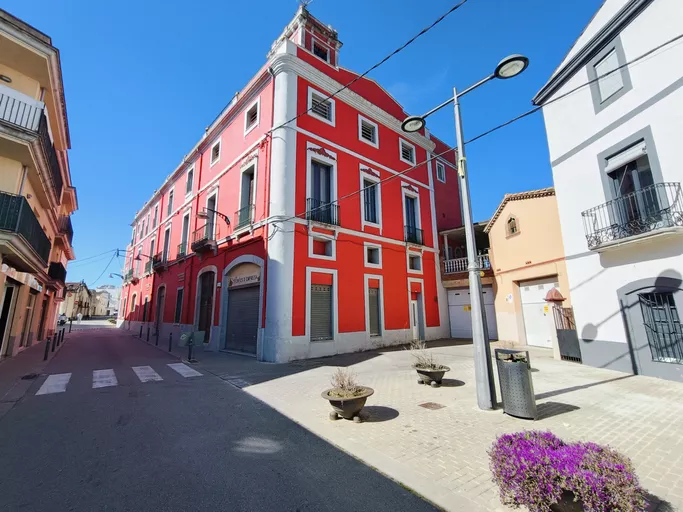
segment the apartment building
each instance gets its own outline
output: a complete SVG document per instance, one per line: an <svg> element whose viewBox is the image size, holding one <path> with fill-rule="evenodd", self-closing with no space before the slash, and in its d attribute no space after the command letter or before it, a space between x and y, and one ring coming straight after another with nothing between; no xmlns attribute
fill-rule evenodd
<svg viewBox="0 0 683 512"><path fill-rule="evenodd" d="M380 85L340 66L342 44L336 32L301 7L267 54L267 62L215 121L134 218L132 237L127 253L119 319L123 328L151 327L153 335L178 340L181 332L203 332L203 349L237 351L268 361L285 361L368 349L420 339L446 338L449 330L445 294L440 282L435 192L447 198L459 217L458 186L452 153L430 160L445 145L426 131L410 135L401 131L401 122L408 114ZM349 87L327 98L356 78Z"/></svg>
<svg viewBox="0 0 683 512"><path fill-rule="evenodd" d="M91 312L92 292L84 282L72 282L65 285L65 297L59 306L59 315L64 314L70 319L75 319L79 313L84 317L89 316Z"/></svg>
<svg viewBox="0 0 683 512"><path fill-rule="evenodd" d="M54 332L58 302L62 301L68 261L75 258L72 243L73 232L69 216L78 208L76 190L72 185L67 152L71 145L62 78L59 50L53 46L51 38L8 13L0 9L0 254L2 261L0 269L0 357L10 357Z"/></svg>
<svg viewBox="0 0 683 512"><path fill-rule="evenodd" d="M680 42L683 13L679 0L606 0L552 76L533 100L543 107L570 289L583 363L595 366L683 381L683 332L680 317L683 306L683 197L680 190L683 171L679 159L683 127L683 47Z"/></svg>

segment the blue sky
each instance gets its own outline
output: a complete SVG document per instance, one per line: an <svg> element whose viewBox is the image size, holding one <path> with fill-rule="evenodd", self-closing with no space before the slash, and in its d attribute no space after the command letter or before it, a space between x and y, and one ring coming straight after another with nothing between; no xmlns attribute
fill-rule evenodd
<svg viewBox="0 0 683 512"><path fill-rule="evenodd" d="M75 250L80 260L118 247L124 249L129 240L134 213L171 172L227 102L263 64L272 43L295 13L296 0L263 0L259 2L158 0L103 2L80 0L3 0L3 8L51 36L61 52L72 144L70 155L72 178L78 191L79 209L73 216ZM389 90L410 113L421 114L447 98L455 85L461 89L487 75L501 58L511 53L524 53L532 61L527 72L512 80L491 82L462 100L466 139L470 138L529 109L531 98L545 82L599 6L602 0L563 2L543 0L471 0L424 37L369 75ZM314 0L309 8L314 15L338 30L342 43L340 65L362 73L454 5L457 0L343 0ZM540 112L467 146L475 221L489 218L504 194L553 185L543 122ZM69 264L68 279L94 283L112 256L108 254ZM445 109L430 118L429 129L450 144L455 144L452 109ZM119 280L107 278L110 271L121 271L116 259L96 284L118 284Z"/></svg>

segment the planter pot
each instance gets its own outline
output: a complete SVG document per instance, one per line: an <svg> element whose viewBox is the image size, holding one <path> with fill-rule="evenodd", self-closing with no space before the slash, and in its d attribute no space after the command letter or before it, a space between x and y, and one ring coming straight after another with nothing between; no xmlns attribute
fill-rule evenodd
<svg viewBox="0 0 683 512"><path fill-rule="evenodd" d="M362 386L363 393L352 398L341 398L329 395L334 389L329 389L323 392L321 396L330 402L333 411L330 415L330 419L336 420L340 416L345 419L353 419L356 423L361 421L359 414L366 402L367 398L374 394L374 390L371 388Z"/></svg>
<svg viewBox="0 0 683 512"><path fill-rule="evenodd" d="M432 370L417 368L415 368L418 375L418 384L429 384L434 387L440 386L444 375L447 371L451 371L449 367L444 367L440 370Z"/></svg>
<svg viewBox="0 0 683 512"><path fill-rule="evenodd" d="M574 502L574 494L568 491L564 492L559 502L555 504L550 505L550 510L553 512L583 512L584 510L583 503L580 501Z"/></svg>

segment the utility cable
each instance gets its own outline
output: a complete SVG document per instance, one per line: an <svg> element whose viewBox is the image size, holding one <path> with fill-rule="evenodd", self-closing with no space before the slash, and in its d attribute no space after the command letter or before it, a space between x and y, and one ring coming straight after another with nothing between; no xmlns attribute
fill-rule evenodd
<svg viewBox="0 0 683 512"><path fill-rule="evenodd" d="M91 287L95 285L104 274L107 270L116 256L116 253L114 253L106 266L100 275L96 278L94 282L92 282Z"/></svg>

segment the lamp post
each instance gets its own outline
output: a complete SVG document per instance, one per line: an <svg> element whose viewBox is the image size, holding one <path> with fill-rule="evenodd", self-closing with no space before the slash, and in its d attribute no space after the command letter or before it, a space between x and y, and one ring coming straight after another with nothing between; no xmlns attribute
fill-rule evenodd
<svg viewBox="0 0 683 512"><path fill-rule="evenodd" d="M474 355L477 402L480 409L487 410L494 408L496 399L488 336L483 300L480 270L477 255L475 235L473 222L462 125L459 98L495 78L506 79L519 75L527 68L529 61L526 57L519 55L510 55L499 63L492 74L460 92L453 88L453 97L421 116L409 116L402 124L403 131L410 133L422 130L425 126L427 117L453 102L458 153L458 173L460 178L466 243L467 249Z"/></svg>
<svg viewBox="0 0 683 512"><path fill-rule="evenodd" d="M124 277L124 276L120 274L116 273L110 273L109 276L109 278L114 278L112 277L116 276L120 277L123 281Z"/></svg>

